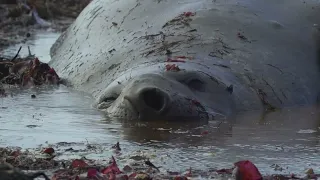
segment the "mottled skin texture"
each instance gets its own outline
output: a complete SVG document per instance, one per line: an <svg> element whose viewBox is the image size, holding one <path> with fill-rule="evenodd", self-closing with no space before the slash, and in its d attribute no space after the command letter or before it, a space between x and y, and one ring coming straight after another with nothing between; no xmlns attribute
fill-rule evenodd
<svg viewBox="0 0 320 180"><path fill-rule="evenodd" d="M52 59L50 63L61 77L66 78L74 88L91 93L97 99L98 107L106 110L110 116L119 116L126 119L165 119L169 120L210 119L218 114L231 118L235 112L245 110L271 110L284 107L299 105L309 105L316 102L319 91L319 72L313 33L313 24L319 22L320 12L319 4L309 1L304 2L287 0L279 2L275 0L247 1L201 0L182 0L176 1L156 0L93 0L82 12L73 24L62 35L53 46L51 50ZM175 62L167 63L168 56L174 60L174 56L193 56L191 60L185 58L185 62ZM176 64L181 70L177 72L166 71L166 64ZM185 12L191 12L196 14L188 17L181 15ZM153 104L148 103L146 99L153 99ZM232 84L231 91L226 88Z"/></svg>

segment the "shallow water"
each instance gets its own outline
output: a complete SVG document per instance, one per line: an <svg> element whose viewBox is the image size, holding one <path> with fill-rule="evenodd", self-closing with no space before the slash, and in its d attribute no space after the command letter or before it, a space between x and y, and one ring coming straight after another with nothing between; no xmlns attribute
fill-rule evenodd
<svg viewBox="0 0 320 180"><path fill-rule="evenodd" d="M88 158L107 159L113 154L109 148L119 140L122 148L121 154L116 155L121 167L128 162L128 158L134 155L145 155L158 166L164 166L160 170L184 171L191 166L197 169L205 170L215 168L231 167L234 162L238 160L248 159L254 162L263 173L275 173L273 164L277 164L284 169L281 173L302 173L307 168L313 167L316 173L320 173L320 110L314 107L307 107L295 109L287 109L261 117L255 112L249 112L239 115L233 127L228 124L220 124L218 129L215 122L202 126L195 124L188 125L156 123L146 123L132 124L106 118L102 113L91 107L93 100L90 95L74 91L66 87L62 86L57 88L52 87L23 90L12 89L11 96L0 99L0 146L20 146L26 148L32 148L37 147L41 144L54 144L60 142L69 142L74 144L63 144L58 151L71 147L82 150L87 142L99 145L101 151L93 153L92 152L64 153L57 158L73 158L85 155ZM47 32L42 32L26 43L31 47L32 53L36 54L43 61L49 61L49 49L51 45L57 38L58 34ZM20 45L16 45L5 50L4 54L13 56L16 52ZM25 45L20 55L29 54ZM38 97L32 100L30 94L34 94Z"/></svg>
<svg viewBox="0 0 320 180"><path fill-rule="evenodd" d="M22 48L19 54L22 57L29 55L28 49L28 45L30 48L31 54L35 54L42 62L49 62L50 60L50 49L52 45L59 36L61 34L51 31L53 30L47 29L49 30L43 30L36 34L28 38L28 40L22 43L17 44L5 49L1 52L0 53L5 55L6 56L10 56L14 57L14 56L17 52L19 49L21 45L23 47Z"/></svg>

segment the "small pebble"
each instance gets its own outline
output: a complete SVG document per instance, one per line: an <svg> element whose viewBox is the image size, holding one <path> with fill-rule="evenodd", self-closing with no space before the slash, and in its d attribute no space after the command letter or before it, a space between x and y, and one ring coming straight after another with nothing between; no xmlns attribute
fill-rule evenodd
<svg viewBox="0 0 320 180"><path fill-rule="evenodd" d="M314 174L314 172L312 168L308 169L305 171L305 174L310 175Z"/></svg>
<svg viewBox="0 0 320 180"><path fill-rule="evenodd" d="M124 165L123 171L129 172L133 170L130 166L126 165L125 167Z"/></svg>

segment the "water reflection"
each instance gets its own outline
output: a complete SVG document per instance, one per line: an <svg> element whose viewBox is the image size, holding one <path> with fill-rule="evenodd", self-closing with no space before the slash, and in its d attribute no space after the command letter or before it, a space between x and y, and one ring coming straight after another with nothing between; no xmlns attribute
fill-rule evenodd
<svg viewBox="0 0 320 180"><path fill-rule="evenodd" d="M207 144L206 141L211 141L209 144L211 145L216 144L215 141L223 140L223 137L230 135L231 129L231 124L228 122L213 121L208 123L187 122L165 122L161 121L147 122L127 122L119 120L113 119L113 121L120 122L123 133L123 138L128 141L131 141L141 143L155 142L162 143L160 142L170 143L177 147L201 146ZM206 137L212 137L209 139ZM217 143L221 145L221 142Z"/></svg>
<svg viewBox="0 0 320 180"><path fill-rule="evenodd" d="M260 118L258 112L257 114L250 112L243 114L239 115L233 131L234 136L238 134L250 134L249 139L254 143L261 143L270 142L290 144L301 143L307 145L313 146L318 144L318 142L314 140L319 137L320 118L319 113L319 107L296 107L298 108L283 109L279 111L270 113L266 115L264 119ZM311 130L306 134L297 133L301 130ZM300 140L304 138L308 138L301 142Z"/></svg>
<svg viewBox="0 0 320 180"><path fill-rule="evenodd" d="M144 147L155 148L157 155L167 152L174 156L171 163L179 164L183 167L182 162L194 163L202 167L204 162L209 167L222 166L226 166L235 161L243 159L249 159L255 162L259 168L262 168L262 172L269 173L273 172L272 164L277 164L285 168L284 172L303 172L304 168L311 167L316 168L320 165L319 160L320 154L319 150L320 146L319 142L320 138L320 111L319 107L296 107L298 108L285 109L267 114L263 119L260 112L245 112L238 115L235 124L224 123L217 127L217 124L211 122L205 125L193 124L159 122L137 123L130 123L112 119L104 122L109 124L116 123L120 124L122 139L132 143L136 142ZM160 159L157 163L164 163Z"/></svg>
<svg viewBox="0 0 320 180"><path fill-rule="evenodd" d="M42 62L49 62L50 58L50 49L52 45L56 40L59 37L60 33L53 32L49 29L46 31L42 31L38 33L33 36L30 36L27 41L17 44L13 46L9 47L1 52L0 51L1 55L13 57L17 52L20 46L22 46L22 48L19 54L22 57L28 56L29 54L27 46L30 46L31 53L36 55Z"/></svg>
<svg viewBox="0 0 320 180"><path fill-rule="evenodd" d="M228 144L234 142L247 144L279 143L292 145L298 143L298 142L305 145L314 146L318 144L320 122L319 109L318 107L298 107L300 108L289 109L285 109L267 114L261 119L261 112L248 112L239 114L234 125L229 122L209 122L208 124L188 123L173 123L157 121L158 122L126 122L114 119L104 121L106 124L115 123L121 124L121 128L123 133L123 138L129 141L142 142L154 141L155 142L169 142L174 144L177 146L185 144L193 146L219 145Z"/></svg>
<svg viewBox="0 0 320 180"><path fill-rule="evenodd" d="M85 94L75 93L65 87L62 86L58 88L38 88L23 90L13 88L9 91L10 97L4 98L1 99L0 122L2 125L0 129L0 145L8 145L6 144L28 147L34 147L47 141L53 143L67 140L70 141L82 141L86 138L92 136L96 137L99 133L99 129L102 130L98 124L102 114L90 107L92 101L91 97ZM31 94L35 94L37 98L31 99ZM93 129L88 129L89 122ZM103 132L99 134L103 137Z"/></svg>

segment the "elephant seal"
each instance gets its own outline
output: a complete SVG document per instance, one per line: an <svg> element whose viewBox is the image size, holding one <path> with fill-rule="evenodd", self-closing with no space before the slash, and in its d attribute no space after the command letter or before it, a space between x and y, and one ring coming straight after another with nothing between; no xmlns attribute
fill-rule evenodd
<svg viewBox="0 0 320 180"><path fill-rule="evenodd" d="M156 120L204 120L233 118L238 111L259 110L263 112L285 107L315 104L319 90L319 72L317 63L316 48L313 41L312 28L320 16L319 3L312 1L290 1L264 0L260 1L188 0L171 1L163 0L94 0L80 14L72 25L62 34L51 48L51 60L49 64L55 68L60 76L67 79L74 88L90 93L97 99L97 107L106 111L109 116L125 119Z"/></svg>

